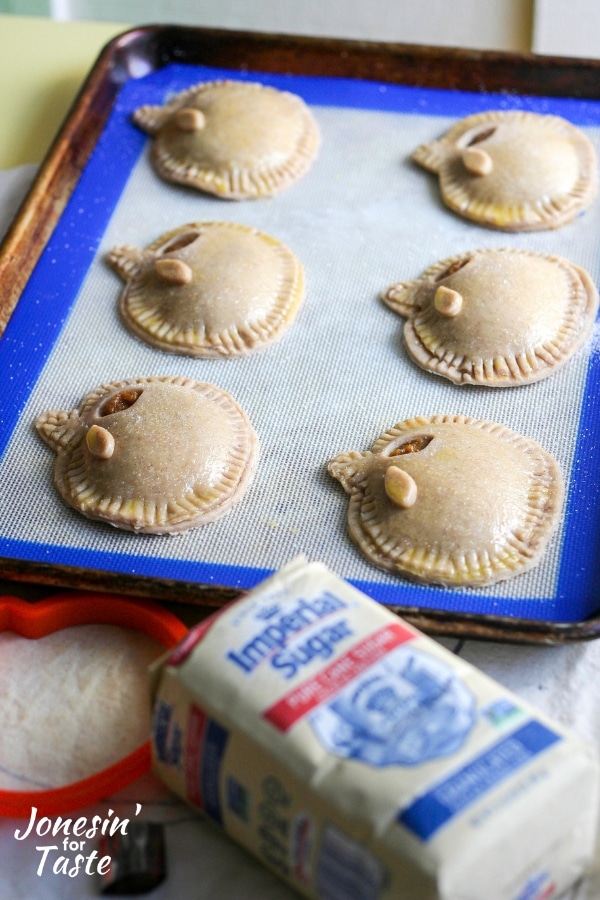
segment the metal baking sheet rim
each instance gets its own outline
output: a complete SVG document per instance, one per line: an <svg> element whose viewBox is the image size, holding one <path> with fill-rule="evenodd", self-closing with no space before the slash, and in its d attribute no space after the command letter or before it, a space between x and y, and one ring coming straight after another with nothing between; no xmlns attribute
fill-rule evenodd
<svg viewBox="0 0 600 900"><path fill-rule="evenodd" d="M523 57L517 54L486 53L335 40L321 40L187 28L183 26L149 26L130 30L109 43L99 56L53 144L30 191L0 247L0 279L5 287L0 302L0 335L5 328L34 267L74 189L108 117L124 79L146 74L173 61L164 57L166 45L178 63L204 64L204 59L193 56L205 43L219 64L225 64L229 54L241 45L251 47L259 60L253 66L276 72L289 72L291 57L303 70L297 74L340 74L351 79L356 73L348 70L354 61L363 78L365 65L384 59L375 66L377 80L385 80L389 64L392 81L406 85L419 62L424 87L442 87L447 80L460 89L474 89L474 84L455 83L457 79L478 80L478 90L493 90L502 71L520 77L525 66L525 82L534 80L538 64L545 77L537 93L545 95L549 82L577 84L579 94L596 98L600 65L594 61ZM217 607L238 595L241 591L212 584L130 575L0 557L0 575L10 580L123 593L166 601L195 604L206 608ZM425 631L442 636L552 644L600 637L600 615L578 622L553 622L388 604L391 609ZM490 83L482 81L486 63L490 65ZM525 89L521 83L513 85L516 92ZM306 61L318 71L306 71ZM236 68L235 60L229 59L229 67ZM241 59L240 69L248 64Z"/></svg>

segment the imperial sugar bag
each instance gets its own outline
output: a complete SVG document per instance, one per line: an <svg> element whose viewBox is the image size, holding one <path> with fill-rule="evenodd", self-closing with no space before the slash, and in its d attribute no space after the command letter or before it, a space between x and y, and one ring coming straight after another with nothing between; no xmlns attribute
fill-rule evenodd
<svg viewBox="0 0 600 900"><path fill-rule="evenodd" d="M595 750L319 564L298 559L189 633L181 644L150 668L153 688L152 746L155 771L173 791L222 828L304 896L326 900L434 900L536 900L557 896L589 869L594 851L598 804L598 762Z"/></svg>

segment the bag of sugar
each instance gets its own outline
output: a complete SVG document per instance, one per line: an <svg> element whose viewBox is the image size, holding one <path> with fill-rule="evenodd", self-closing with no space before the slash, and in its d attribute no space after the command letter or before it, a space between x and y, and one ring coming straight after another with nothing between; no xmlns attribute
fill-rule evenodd
<svg viewBox="0 0 600 900"><path fill-rule="evenodd" d="M190 631L181 644L152 667L153 705L152 745L155 771L173 791L214 822L307 897L328 900L544 900L558 895L587 871L593 858L599 805L599 766L595 750L322 566L298 558L246 595Z"/></svg>

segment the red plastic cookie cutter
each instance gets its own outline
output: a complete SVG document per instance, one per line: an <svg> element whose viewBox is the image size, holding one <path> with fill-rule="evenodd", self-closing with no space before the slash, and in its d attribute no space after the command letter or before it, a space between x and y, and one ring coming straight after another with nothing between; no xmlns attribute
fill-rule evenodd
<svg viewBox="0 0 600 900"><path fill-rule="evenodd" d="M61 594L36 602L29 602L9 596L0 596L0 631L11 631L29 639L37 639L66 628L87 624L105 624L122 626L145 633L169 649L177 645L188 632L188 628L173 614L154 602L98 593L73 593ZM29 817L35 805L45 817L74 811L94 803L128 785L151 769L151 749L149 740L114 764L89 777L59 788L39 791L16 791L0 790L0 817Z"/></svg>

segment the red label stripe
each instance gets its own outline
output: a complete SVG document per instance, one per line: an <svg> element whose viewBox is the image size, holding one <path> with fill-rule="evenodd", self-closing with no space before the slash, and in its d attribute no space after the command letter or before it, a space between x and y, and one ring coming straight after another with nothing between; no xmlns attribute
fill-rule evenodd
<svg viewBox="0 0 600 900"><path fill-rule="evenodd" d="M186 790L189 801L201 810L204 806L200 780L200 763L201 759L207 720L207 716L203 710L194 704L189 708L185 757L186 779Z"/></svg>
<svg viewBox="0 0 600 900"><path fill-rule="evenodd" d="M312 678L303 682L265 711L262 716L280 731L285 732L300 719L313 709L333 696L347 684L394 648L415 637L416 633L400 622L394 622L383 627L359 642Z"/></svg>

